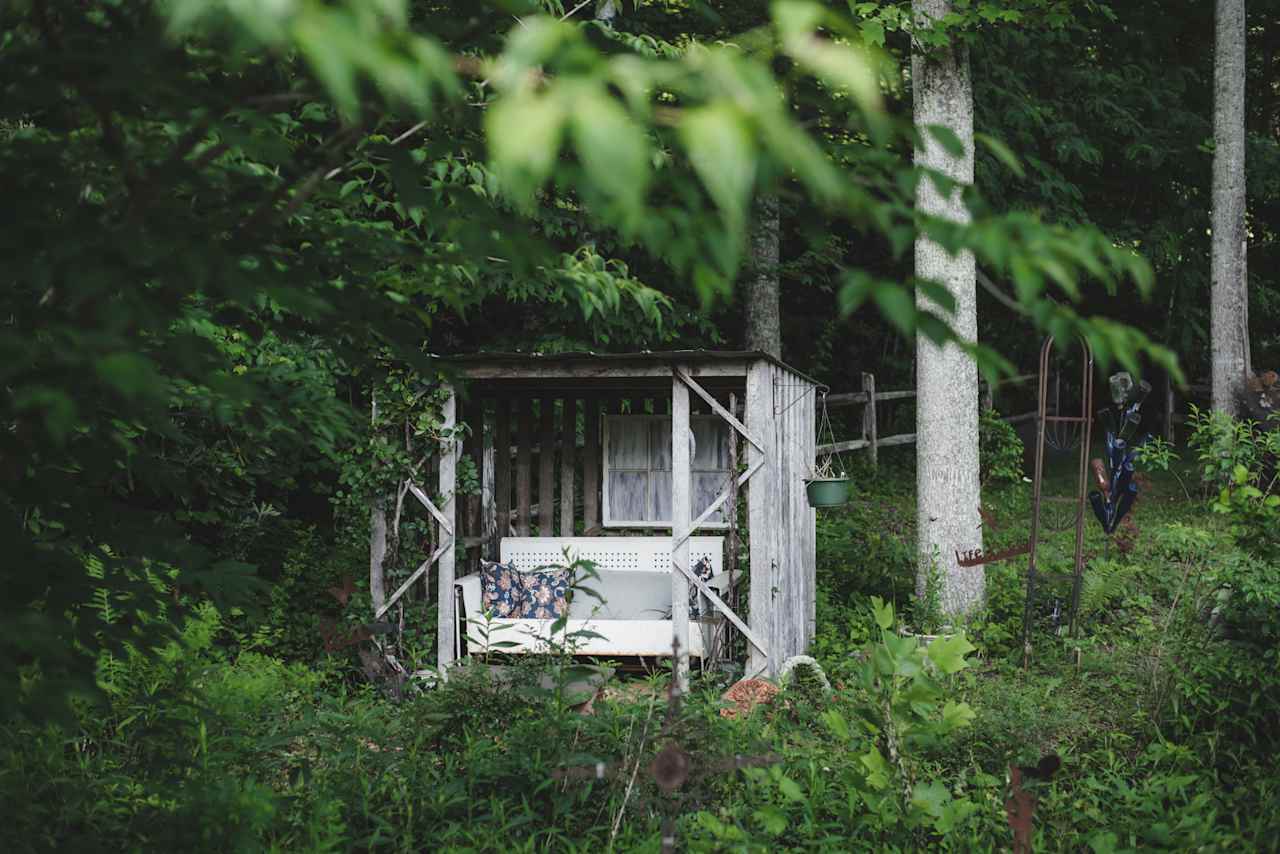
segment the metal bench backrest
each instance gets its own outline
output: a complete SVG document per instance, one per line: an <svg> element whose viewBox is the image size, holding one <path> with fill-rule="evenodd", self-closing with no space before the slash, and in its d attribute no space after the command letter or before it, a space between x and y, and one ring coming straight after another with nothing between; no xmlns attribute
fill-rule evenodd
<svg viewBox="0 0 1280 854"><path fill-rule="evenodd" d="M519 570L530 571L541 566L566 564L565 547L569 549L571 559L585 559L593 561L599 570L671 572L671 537L505 537L500 542L500 558L503 563L514 563ZM711 560L714 575L722 572L724 559L723 537L691 537L690 542L690 561L692 565L705 556Z"/></svg>

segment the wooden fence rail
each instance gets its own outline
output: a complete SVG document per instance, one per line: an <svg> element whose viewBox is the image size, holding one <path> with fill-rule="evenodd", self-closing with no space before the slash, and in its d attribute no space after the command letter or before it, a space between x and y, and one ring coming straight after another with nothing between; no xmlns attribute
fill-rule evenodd
<svg viewBox="0 0 1280 854"><path fill-rule="evenodd" d="M916 443L916 433L908 433L879 437L877 426L878 418L877 403L916 398L916 390L877 391L874 374L865 372L861 375L862 391L826 395L825 402L828 408L863 405L862 434L861 438L816 446L817 453L834 453L867 449L873 469L878 463L878 448ZM981 405L985 409L993 408L995 391L1002 387L1014 386L1037 379L1039 374L1031 373L1017 376L997 382L994 387L986 383L979 383ZM1037 411L1001 417L1004 422L1014 424L1036 419Z"/></svg>

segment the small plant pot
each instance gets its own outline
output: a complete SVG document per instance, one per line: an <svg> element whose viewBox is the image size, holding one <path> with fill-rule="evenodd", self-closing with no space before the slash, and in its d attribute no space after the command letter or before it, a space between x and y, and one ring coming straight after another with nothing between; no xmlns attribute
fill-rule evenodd
<svg viewBox="0 0 1280 854"><path fill-rule="evenodd" d="M932 642L939 639L952 637L955 633L954 627L947 625L943 625L937 634L929 634L913 632L906 628L901 629L899 634L916 638L921 647L927 648Z"/></svg>
<svg viewBox="0 0 1280 854"><path fill-rule="evenodd" d="M816 508L834 507L846 504L850 497L851 482L850 478L815 478L806 481L806 493L809 506Z"/></svg>

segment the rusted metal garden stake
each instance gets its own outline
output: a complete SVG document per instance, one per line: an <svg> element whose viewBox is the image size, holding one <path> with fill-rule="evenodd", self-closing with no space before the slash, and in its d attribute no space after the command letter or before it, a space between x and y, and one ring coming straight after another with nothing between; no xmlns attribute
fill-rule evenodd
<svg viewBox="0 0 1280 854"><path fill-rule="evenodd" d="M1043 512L1045 502L1069 503L1075 505L1074 524L1075 542L1069 624L1069 633L1074 636L1084 568L1084 516L1089 472L1089 452L1092 436L1093 404L1093 356L1087 342L1080 339L1082 362L1080 384L1080 407L1077 414L1064 414L1061 404L1061 371L1055 367L1053 371L1055 405L1053 415L1049 414L1051 367L1054 340L1051 335L1043 343L1040 355L1036 447L1034 471L1030 538L1023 634L1024 666L1028 663L1030 651L1030 629L1033 620L1038 583L1043 578L1054 578L1054 574L1039 572L1037 565L1037 551L1042 536ZM1043 496L1044 460L1047 447L1057 452L1067 452L1078 446L1078 473L1075 496Z"/></svg>
<svg viewBox="0 0 1280 854"><path fill-rule="evenodd" d="M686 750L677 739L675 730L681 719L682 695L679 682L674 673L668 692L667 709L658 738L664 743L648 767L651 778L662 798L640 798L638 802L651 808L656 805L663 816L661 831L661 851L667 854L676 850L676 817L682 807L686 806L686 795L680 789L691 779L701 779L717 773L732 773L744 768L768 766L780 762L781 756L771 753L755 756L737 755L704 760ZM558 768L552 774L554 780L600 780L626 776L626 762L598 762L594 764ZM679 647L678 640L673 639L672 662L678 661Z"/></svg>

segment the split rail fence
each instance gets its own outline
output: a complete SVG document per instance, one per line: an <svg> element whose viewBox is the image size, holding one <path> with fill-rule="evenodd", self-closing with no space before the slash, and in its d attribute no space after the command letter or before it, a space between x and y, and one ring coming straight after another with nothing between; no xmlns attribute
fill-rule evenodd
<svg viewBox="0 0 1280 854"><path fill-rule="evenodd" d="M870 463L874 468L878 463L879 448L916 443L917 433L906 433L881 437L878 431L878 403L914 399L917 394L915 390L876 391L875 375L864 371L861 375L862 390L858 392L831 394L826 397L827 408L836 408L863 405L861 438L816 446L819 454L868 449ZM1030 373L999 381L993 386L983 382L978 386L983 410L993 408L995 392L1000 388L1018 385L1038 379L1038 374ZM1038 412L1033 411L1002 417L1003 421L1013 424L1034 420Z"/></svg>

